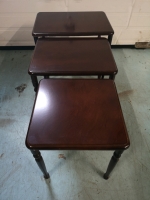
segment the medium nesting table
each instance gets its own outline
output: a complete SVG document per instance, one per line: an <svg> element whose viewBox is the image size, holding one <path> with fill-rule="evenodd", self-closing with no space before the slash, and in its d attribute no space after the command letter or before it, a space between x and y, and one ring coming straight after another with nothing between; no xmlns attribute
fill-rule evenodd
<svg viewBox="0 0 150 200"><path fill-rule="evenodd" d="M53 40L49 39L38 39L33 55L31 63L28 72L30 74L32 82L34 87L34 91L36 92L38 87L38 83L37 76L44 76L46 79L53 75L57 76L70 75L98 75L99 78L105 78L105 76L109 76L110 79L114 79L116 74L117 74L118 70L111 51L110 45L107 39L63 39L65 40L57 39Z"/></svg>
<svg viewBox="0 0 150 200"><path fill-rule="evenodd" d="M40 37L47 37L47 36L55 38L57 35L57 37L68 36L87 36L87 37L91 36L95 36L98 38L102 36L107 36L110 43L111 44L112 39L114 32L114 31L105 13L103 12L39 12L36 17L35 23L33 29L32 34L36 43L37 39Z"/></svg>
<svg viewBox="0 0 150 200"><path fill-rule="evenodd" d="M27 135L26 140L26 145L31 151L37 163L44 174L45 179L50 177L47 171L42 157L39 150L111 150L115 150L106 172L103 177L107 179L120 157L123 151L129 147L129 140L122 113L119 101L114 82L113 80L81 80L73 79L75 80L67 79L43 79L40 83L34 106L32 113Z"/></svg>

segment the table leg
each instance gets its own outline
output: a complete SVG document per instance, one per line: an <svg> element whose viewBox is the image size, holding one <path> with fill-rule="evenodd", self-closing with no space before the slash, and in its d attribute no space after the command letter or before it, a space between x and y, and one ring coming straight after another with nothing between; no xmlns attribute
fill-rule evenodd
<svg viewBox="0 0 150 200"><path fill-rule="evenodd" d="M38 39L38 37L34 37L34 39L35 45Z"/></svg>
<svg viewBox="0 0 150 200"><path fill-rule="evenodd" d="M112 41L113 35L113 34L109 35L108 36L108 40L110 44L110 46Z"/></svg>
<svg viewBox="0 0 150 200"><path fill-rule="evenodd" d="M109 79L114 80L115 80L115 74L111 75L109 75Z"/></svg>
<svg viewBox="0 0 150 200"><path fill-rule="evenodd" d="M45 75L44 78L45 79L49 79L49 76Z"/></svg>
<svg viewBox="0 0 150 200"><path fill-rule="evenodd" d="M104 75L98 75L98 79L104 79Z"/></svg>
<svg viewBox="0 0 150 200"><path fill-rule="evenodd" d="M36 76L35 75L31 75L31 78L34 89L35 92L37 92L38 86L38 81Z"/></svg>
<svg viewBox="0 0 150 200"><path fill-rule="evenodd" d="M106 172L103 177L105 177L103 178L107 180L108 179L110 174L119 160L119 158L120 158L122 153L123 153L124 150L116 150L113 155L111 159Z"/></svg>
<svg viewBox="0 0 150 200"><path fill-rule="evenodd" d="M34 158L35 158L36 161L39 167L43 173L44 174L44 178L47 179L50 177L48 172L47 172L45 164L43 159L39 150L31 150L32 153Z"/></svg>

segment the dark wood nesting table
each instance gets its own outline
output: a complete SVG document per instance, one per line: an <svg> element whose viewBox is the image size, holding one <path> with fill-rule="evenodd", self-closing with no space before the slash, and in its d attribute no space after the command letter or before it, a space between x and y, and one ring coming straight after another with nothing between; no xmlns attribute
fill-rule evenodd
<svg viewBox="0 0 150 200"><path fill-rule="evenodd" d="M110 162L107 170L103 178L108 179L109 175L119 159L123 151L129 147L129 140L120 105L115 85L113 80L91 80L51 79L43 79L40 83L35 102L32 114L26 139L26 145L31 151L37 163L44 174L44 178L50 178L39 150L70 150L68 149L77 150L115 150L114 154Z"/></svg>
<svg viewBox="0 0 150 200"><path fill-rule="evenodd" d="M37 14L32 34L36 43L38 37L45 37L49 36L52 37L73 36L95 36L98 38L102 36L108 36L108 39L111 45L112 38L114 33L114 31L105 13L100 11L101 12L40 12Z"/></svg>
<svg viewBox="0 0 150 200"><path fill-rule="evenodd" d="M64 75L97 75L101 78L105 78L105 76L109 76L110 79L114 79L116 74L117 74L118 70L111 51L110 45L107 39L63 39L65 40L57 39L54 40L50 39L38 39L33 55L31 63L28 71L31 77L35 92L36 90L37 92L38 84L37 76L44 76L46 79L53 75L57 76Z"/></svg>

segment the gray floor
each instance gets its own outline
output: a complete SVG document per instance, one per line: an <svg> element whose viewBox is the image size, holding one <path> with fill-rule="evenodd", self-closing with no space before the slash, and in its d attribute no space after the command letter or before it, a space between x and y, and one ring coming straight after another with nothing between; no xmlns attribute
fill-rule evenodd
<svg viewBox="0 0 150 200"><path fill-rule="evenodd" d="M115 80L125 120L131 143L130 148L124 152L119 162L113 172L109 180L103 180L102 175L106 169L113 151L42 151L48 171L51 176L50 180L45 181L31 154L25 145L25 139L31 112L35 96L29 76L27 72L31 57L33 51L0 51L0 141L0 200L34 200L39 199L46 200L50 199L55 200L100 200L118 199L125 200L150 200L150 50L120 49L113 49L113 53L119 70Z"/></svg>

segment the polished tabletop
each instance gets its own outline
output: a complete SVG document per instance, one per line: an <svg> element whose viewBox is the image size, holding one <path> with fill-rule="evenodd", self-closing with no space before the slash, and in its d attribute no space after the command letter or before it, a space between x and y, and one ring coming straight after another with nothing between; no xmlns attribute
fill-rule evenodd
<svg viewBox="0 0 150 200"><path fill-rule="evenodd" d="M63 79L43 79L40 83L30 122L26 140L26 144L29 149L45 149L49 150L56 149L65 149L98 150L108 150L125 149L129 147L129 140L122 112L114 82L111 80L87 80L79 79L81 80Z"/></svg>
<svg viewBox="0 0 150 200"><path fill-rule="evenodd" d="M76 36L103 35L114 34L114 32L108 19L105 13L100 11L101 12L39 12L36 17L35 23L33 29L32 35L35 37L42 36Z"/></svg>
<svg viewBox="0 0 150 200"><path fill-rule="evenodd" d="M54 40L48 39L39 39L36 44L31 63L29 67L29 74L42 75L100 75L112 75L117 73L118 71L116 64L113 57L110 45L107 39L68 39L64 40L58 39Z"/></svg>

